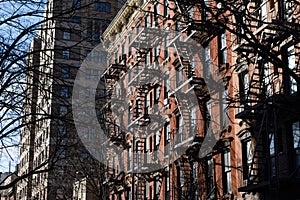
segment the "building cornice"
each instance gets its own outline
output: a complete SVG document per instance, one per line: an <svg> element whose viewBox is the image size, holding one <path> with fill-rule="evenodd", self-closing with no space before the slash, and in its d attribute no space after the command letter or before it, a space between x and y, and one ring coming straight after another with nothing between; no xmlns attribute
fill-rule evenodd
<svg viewBox="0 0 300 200"><path fill-rule="evenodd" d="M136 10L138 8L142 5L142 1L140 0L128 0L122 7L105 31L102 36L102 38L104 41L110 38L115 34L119 32L127 23L130 17Z"/></svg>

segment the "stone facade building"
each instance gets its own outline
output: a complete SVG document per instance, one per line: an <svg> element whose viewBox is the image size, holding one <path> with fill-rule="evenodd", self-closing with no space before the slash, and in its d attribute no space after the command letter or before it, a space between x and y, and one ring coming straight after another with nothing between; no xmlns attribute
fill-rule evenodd
<svg viewBox="0 0 300 200"><path fill-rule="evenodd" d="M27 124L21 131L21 138L19 175L30 173L29 177L19 182L17 188L17 199L71 199L73 194L73 183L76 177L76 171L85 170L79 167L82 159L86 153L84 148L80 143L72 120L71 107L72 86L78 69L81 63L91 51L100 41L100 36L123 3L119 1L88 1L84 0L66 1L48 0L46 4L44 17L44 21L35 38L32 42L29 50L31 56L28 59L28 66L30 73L27 74L28 87L25 91L28 93L26 102L24 102L24 110L28 117L22 123ZM98 71L94 71L93 74L99 76Z"/></svg>

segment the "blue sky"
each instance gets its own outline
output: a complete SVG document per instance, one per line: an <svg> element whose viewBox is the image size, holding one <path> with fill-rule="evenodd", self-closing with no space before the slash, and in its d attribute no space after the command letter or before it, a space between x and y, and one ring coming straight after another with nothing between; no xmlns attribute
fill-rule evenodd
<svg viewBox="0 0 300 200"><path fill-rule="evenodd" d="M37 0L35 1L5 1L0 2L0 62L1 60L1 54L18 38L22 31L40 21L43 13L44 3L45 2ZM20 129L10 134L10 137L6 137L1 141L0 139L0 171L4 172L8 170L10 163L13 172L18 161L19 149L18 145L19 141L19 135ZM33 37L35 36L38 31L34 30L40 26L36 26L31 32L26 34L19 39L9 59L2 59L3 63L0 67L1 70L9 64L14 61L15 58L20 55L25 54ZM0 108L0 136L15 127L20 123L19 121L12 124L10 128L4 129L3 127L10 122L10 116L14 116L23 112L17 109L13 110L9 114L3 114L7 109ZM10 97L10 96L3 93L0 96L0 100L1 106L4 101L8 103L14 101L15 96ZM12 90L17 93L23 91L16 84L6 90ZM12 68L17 69L24 64L24 59L16 64L12 65ZM7 76L3 76L5 77L0 79L0 88L5 80ZM19 78L24 79L25 75L20 75ZM18 17L12 19L12 16L21 15ZM9 147L4 149L2 145L9 146ZM0 75L4 72L0 71ZM7 70L5 75L8 75Z"/></svg>

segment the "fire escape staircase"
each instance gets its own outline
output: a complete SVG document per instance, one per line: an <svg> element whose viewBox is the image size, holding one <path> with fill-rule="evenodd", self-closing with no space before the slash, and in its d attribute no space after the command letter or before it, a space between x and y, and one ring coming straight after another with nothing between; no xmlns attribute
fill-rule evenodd
<svg viewBox="0 0 300 200"><path fill-rule="evenodd" d="M236 115L236 118L238 118L246 120L250 120L254 118L255 118L255 113L254 113L257 108L261 106L261 102L266 99L265 98L265 89L266 87L264 83L264 73L263 64L258 54L255 55L254 52L253 47L245 43L239 46L239 48L237 48L237 52L245 58L243 59L247 59L250 64L251 62L254 66L253 72L252 72L247 92L245 99L245 102L242 102L242 99L240 99L241 103L241 105L244 105L244 110ZM262 32L261 36L260 41L263 41L264 33Z"/></svg>
<svg viewBox="0 0 300 200"><path fill-rule="evenodd" d="M256 138L256 142L254 147L253 156L252 160L248 177L247 185L258 184L262 179L262 178L265 174L265 170L264 170L266 163L266 144L264 144L264 137L263 133L265 133L265 127L266 123L267 113L266 111L262 111L264 112L261 118L262 119L257 119L256 123L256 127L253 131L258 134L254 134L254 136Z"/></svg>
<svg viewBox="0 0 300 200"><path fill-rule="evenodd" d="M255 138L255 143L253 153L252 160L249 171L247 180L244 187L239 188L239 191L244 192L254 191L258 191L264 187L269 186L271 178L270 180L271 166L272 168L270 157L270 147L272 139L274 136L274 132L273 128L269 122L272 119L270 110L266 104L263 109L264 110L260 109L260 113L254 123L252 131L252 137Z"/></svg>
<svg viewBox="0 0 300 200"><path fill-rule="evenodd" d="M146 94L147 86L143 85L145 86L141 86L137 87L137 92L135 98L135 103L136 101L135 108L135 109L133 113L133 122L131 122L128 126L128 127L135 126L146 126L148 121L147 120L149 116L148 115L148 111L146 107L145 109L145 103L147 99L146 98Z"/></svg>
<svg viewBox="0 0 300 200"><path fill-rule="evenodd" d="M187 157L182 157L178 159L179 170L182 170L182 177L176 177L180 179L180 184L182 185L177 185L178 190L177 191L177 198L180 199L189 199L191 196L190 191L192 190L193 186L192 170L190 164L186 158ZM178 193L178 191L181 191L181 193ZM183 182L183 183L181 182L182 180Z"/></svg>

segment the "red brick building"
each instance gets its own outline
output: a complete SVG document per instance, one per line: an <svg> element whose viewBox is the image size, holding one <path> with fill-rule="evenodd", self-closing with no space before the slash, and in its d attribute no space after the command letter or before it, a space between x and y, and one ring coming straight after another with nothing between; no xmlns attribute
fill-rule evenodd
<svg viewBox="0 0 300 200"><path fill-rule="evenodd" d="M109 43L109 65L103 76L107 85L107 101L102 110L109 122L103 124L112 143L125 149L119 154L113 154L114 159L107 159L108 172L107 177L112 199L282 199L290 193L293 199L300 197L295 188L299 180L298 150L299 146L298 107L293 114L288 114L286 105L290 104L294 105L297 100L297 85L296 80L298 64L297 37L288 23L292 22L298 25L297 15L288 9L294 8L295 13L299 8L296 3L284 1L262 1L236 2L236 7L241 6L239 12L246 10L240 19L229 15L229 11L234 11L235 7L226 7L228 2L218 1L189 2L183 1L145 1L131 0L122 8L103 35L103 40ZM216 132L216 142L211 150L202 157L201 150L211 129ZM163 125L154 131L140 127L149 125L156 115L168 116L160 119ZM186 43L190 46L201 46L200 51L189 53L185 42L189 39L193 39L195 43ZM177 100L182 95L187 98L196 96L198 105L190 104L185 98ZM211 15L229 9L213 21ZM211 86L212 80L223 89L218 90ZM178 157L174 156L180 147L185 149ZM152 79L155 72L160 74L161 79ZM150 168L158 169L148 173L140 173ZM281 61L272 58L274 52L281 52L276 57ZM145 49L143 44L156 44ZM230 23L238 28L230 30ZM284 29L288 34L280 35ZM288 73L289 69L296 74ZM180 34L172 33L179 30ZM266 45L266 50L261 45Z"/></svg>
<svg viewBox="0 0 300 200"><path fill-rule="evenodd" d="M177 21L176 2L172 1L146 2L130 1L120 11L103 35L104 40L109 42L110 64L103 77L106 78L108 99L103 111L113 124L108 123L106 130L114 144L122 145L125 149L120 156L114 155L115 159L107 161L111 173L107 176L111 181L107 183L112 189L112 199L174 199L227 198L239 197L238 190L242 174L238 169L241 165L240 148L240 142L234 133L234 127L229 119L234 119L234 112L228 109L226 99L229 93L234 91L228 86L231 73L228 67L231 63L231 51L226 49L230 35L225 31L213 29L210 37L197 30L196 18L201 19L201 11L197 7L191 12L196 20L188 25ZM210 127L216 133L216 141L212 145L211 152L200 158L198 154L202 144L208 134ZM152 131L141 127L148 126L147 122L159 115L160 127ZM214 83L222 89L213 91L207 83ZM190 51L189 45L193 45L200 51L194 54ZM117 95L122 102L129 102L121 105L114 99ZM151 168L157 169L151 172L138 173ZM141 45L152 43L157 44L146 48ZM144 130L146 134L141 134L138 129ZM186 42L190 39L194 39L192 43ZM151 76L156 73L161 75L155 75L156 79ZM116 83L122 85L120 90ZM141 11L133 8L140 7ZM122 126L129 131L122 130Z"/></svg>

